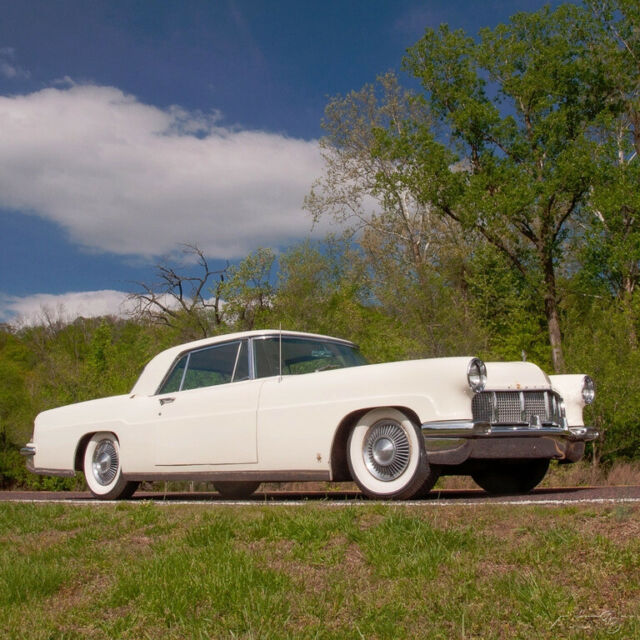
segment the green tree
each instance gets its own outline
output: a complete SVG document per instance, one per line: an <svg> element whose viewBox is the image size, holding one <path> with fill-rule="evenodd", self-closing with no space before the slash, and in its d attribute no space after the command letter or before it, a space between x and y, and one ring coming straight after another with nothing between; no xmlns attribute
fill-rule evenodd
<svg viewBox="0 0 640 640"><path fill-rule="evenodd" d="M35 364L34 356L18 337L8 330L0 330L0 379L2 383L0 387L0 446L27 437L31 415L31 403L28 390L30 376Z"/></svg>
<svg viewBox="0 0 640 640"><path fill-rule="evenodd" d="M539 297L530 289L529 284L519 271L514 269L504 254L488 244L483 244L476 249L469 265L466 277L469 289L468 294L475 318L484 326L485 341L478 353L484 358L499 360L516 360L525 359L533 361L547 371L551 365L546 337L546 320L544 312L539 306Z"/></svg>
<svg viewBox="0 0 640 640"><path fill-rule="evenodd" d="M331 99L325 109L325 115L322 125L326 135L319 141L325 164L325 173L314 184L310 193L305 200L305 207L317 221L326 214L353 232L362 233L360 240L364 247L374 252L380 247L386 252L390 249L400 264L419 275L423 266L431 262L442 225L431 213L429 206L419 201L414 194L397 176L405 171L403 158L381 153L377 142L377 131L389 128L401 136L408 120L431 124L434 120L421 108L416 108L410 94L400 86L395 75L388 73L378 77L375 84L365 85L361 90Z"/></svg>
<svg viewBox="0 0 640 640"><path fill-rule="evenodd" d="M634 0L591 0L587 3L591 8L598 27L591 34L591 56L606 63L613 87L608 109L599 118L595 132L597 141L596 158L598 171L589 203L589 232L583 257L585 266L595 279L605 282L624 310L627 318L628 342L634 348L638 347L637 329L636 294L640 278L640 160L640 44L640 5Z"/></svg>
<svg viewBox="0 0 640 640"><path fill-rule="evenodd" d="M292 248L280 257L278 281L273 303L272 319L274 323L290 329L333 335L354 341L360 345L364 354L374 363L407 357L409 346L403 333L372 294L371 277L362 250L348 238L329 237L322 244L306 242Z"/></svg>
<svg viewBox="0 0 640 640"><path fill-rule="evenodd" d="M446 355L463 350L471 352L478 337L478 328L466 293L465 272L476 233L461 233L457 224L434 209L430 203L421 199L421 191L406 179L414 159L380 144L381 132L388 131L398 138L408 135L407 127L421 126L430 131L435 121L429 111L416 101L411 93L401 88L396 77L389 73L378 77L375 83L330 100L326 108L323 126L326 134L320 142L326 169L305 200L305 206L316 221L325 216L331 218L356 239L362 250L359 260L364 266L370 295L375 307L403 329L412 346L406 348L406 355L418 357Z"/></svg>
<svg viewBox="0 0 640 640"><path fill-rule="evenodd" d="M273 294L272 276L275 260L275 254L271 249L259 248L244 259L239 263L228 268L227 275L218 292L221 297L224 316L228 325L239 331L262 327L269 316Z"/></svg>
<svg viewBox="0 0 640 640"><path fill-rule="evenodd" d="M597 427L601 434L599 441L594 444L594 459L609 463L619 459L638 459L640 451L640 378L637 373L640 368L640 349L629 349L627 314L609 297L590 297L588 313L577 305L571 304L566 318L567 334L565 341L568 360L577 371L587 371L593 376L597 386L596 402L585 410L585 422Z"/></svg>
<svg viewBox="0 0 640 640"><path fill-rule="evenodd" d="M590 13L573 5L564 5L553 11L548 7L536 13L514 15L508 24L481 31L478 41L442 25L439 30L428 29L422 39L410 49L404 67L421 81L424 92L421 97L429 112L436 115L449 138L419 121L403 136L388 128L379 141L382 149L406 160L403 178L423 203L469 230L475 231L504 254L538 296L545 315L554 370L564 371L557 271L563 260L566 238L589 193L593 174L593 142L589 135L597 117L606 109L612 91L606 66L587 55L593 23Z"/></svg>

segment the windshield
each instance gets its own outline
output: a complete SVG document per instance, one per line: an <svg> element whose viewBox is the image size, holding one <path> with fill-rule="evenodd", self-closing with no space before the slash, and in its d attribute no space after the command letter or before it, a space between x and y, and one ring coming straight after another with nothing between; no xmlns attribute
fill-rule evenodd
<svg viewBox="0 0 640 640"><path fill-rule="evenodd" d="M282 352L282 375L294 375L363 365L368 364L366 360L353 345L325 340L317 339L283 336L281 340ZM280 351L280 338L276 336L255 340L256 378L279 375Z"/></svg>

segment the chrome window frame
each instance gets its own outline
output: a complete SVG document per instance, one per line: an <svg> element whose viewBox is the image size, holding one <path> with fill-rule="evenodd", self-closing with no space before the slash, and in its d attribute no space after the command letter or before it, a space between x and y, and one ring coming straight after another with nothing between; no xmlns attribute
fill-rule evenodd
<svg viewBox="0 0 640 640"><path fill-rule="evenodd" d="M181 393L184 382L191 358L191 354L236 343L240 345L236 359L233 375L236 372L242 343L246 343L248 351L248 362L249 380L257 380L257 366L255 348L255 342L280 337L284 339L288 338L313 342L317 341L346 346L352 349L361 355L358 345L350 341L334 338L300 336L283 332L274 331L263 335L247 337L213 344L195 349L182 351L178 354L160 383L154 395L162 395L174 393ZM176 391L161 392L161 390L177 364L187 354L187 360L180 384L180 388ZM262 378L275 377L282 374L276 374L276 376L266 376ZM238 382L232 379L228 384Z"/></svg>

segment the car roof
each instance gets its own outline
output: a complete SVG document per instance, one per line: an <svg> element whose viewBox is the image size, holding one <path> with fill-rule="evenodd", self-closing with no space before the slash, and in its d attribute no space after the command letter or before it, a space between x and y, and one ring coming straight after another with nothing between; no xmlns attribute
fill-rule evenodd
<svg viewBox="0 0 640 640"><path fill-rule="evenodd" d="M326 340L340 343L355 347L354 343L346 340L320 334L274 329L263 329L218 335L174 346L159 353L146 365L138 380L131 391L131 395L154 395L168 371L177 358L186 352L230 341L252 338L273 337L280 335L284 337L299 337Z"/></svg>

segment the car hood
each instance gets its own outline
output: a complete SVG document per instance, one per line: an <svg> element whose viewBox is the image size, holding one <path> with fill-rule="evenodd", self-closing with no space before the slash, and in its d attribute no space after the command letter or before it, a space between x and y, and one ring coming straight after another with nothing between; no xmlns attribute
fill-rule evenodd
<svg viewBox="0 0 640 640"><path fill-rule="evenodd" d="M486 390L546 390L551 388L551 383L549 377L537 365L527 362L487 362L487 379Z"/></svg>

